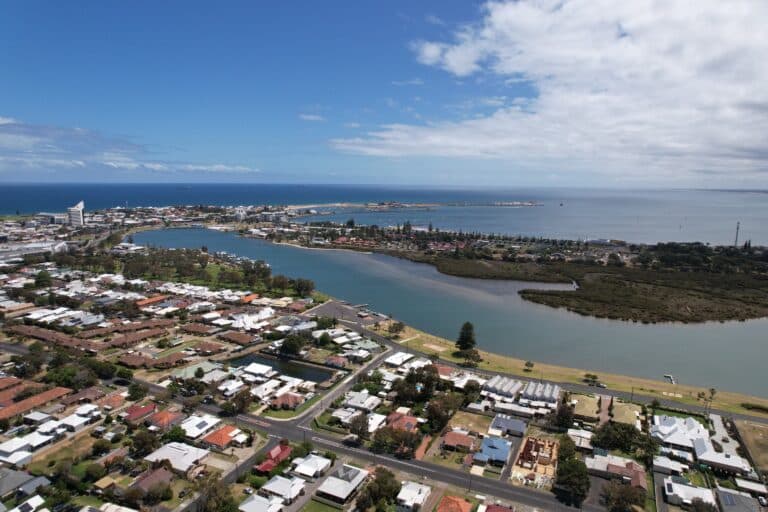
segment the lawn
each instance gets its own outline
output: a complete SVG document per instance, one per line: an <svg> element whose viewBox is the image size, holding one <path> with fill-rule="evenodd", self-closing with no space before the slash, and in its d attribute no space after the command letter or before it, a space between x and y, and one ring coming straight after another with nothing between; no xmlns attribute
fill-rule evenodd
<svg viewBox="0 0 768 512"><path fill-rule="evenodd" d="M614 399L613 412L613 421L619 423L634 425L638 419L638 415L642 413L642 407L638 405L630 403L621 403L615 400Z"/></svg>
<svg viewBox="0 0 768 512"><path fill-rule="evenodd" d="M446 451L445 456L441 455L440 450L437 450L435 454L424 459L428 462L436 464L455 470L464 471L463 460L466 454L460 452Z"/></svg>
<svg viewBox="0 0 768 512"><path fill-rule="evenodd" d="M55 446L44 454L46 455L35 458L28 468L29 472L38 475L47 474L55 465L59 461L68 459L73 461L75 457L82 457L90 454L95 439L86 433L78 436L63 443L57 450Z"/></svg>
<svg viewBox="0 0 768 512"><path fill-rule="evenodd" d="M311 499L302 509L303 512L337 512L340 510L330 506L319 502L313 499Z"/></svg>
<svg viewBox="0 0 768 512"><path fill-rule="evenodd" d="M647 486L648 490L646 496L646 500L644 510L650 512L656 512L655 487L653 477L651 473L646 473Z"/></svg>
<svg viewBox="0 0 768 512"><path fill-rule="evenodd" d="M81 507L91 506L97 508L101 506L104 502L95 496L87 495L72 497L72 503Z"/></svg>
<svg viewBox="0 0 768 512"><path fill-rule="evenodd" d="M460 428L465 429L471 432L475 432L481 434L487 434L488 430L492 421L492 418L487 416L461 411L457 411L449 422L449 426L453 428Z"/></svg>
<svg viewBox="0 0 768 512"><path fill-rule="evenodd" d="M576 402L574 413L577 417L595 421L598 419L600 406L598 404L598 398L594 396L578 394L571 395L571 400Z"/></svg>
<svg viewBox="0 0 768 512"><path fill-rule="evenodd" d="M744 420L736 420L735 423L741 438L746 449L751 456L759 470L764 472L768 471L768 425Z"/></svg>

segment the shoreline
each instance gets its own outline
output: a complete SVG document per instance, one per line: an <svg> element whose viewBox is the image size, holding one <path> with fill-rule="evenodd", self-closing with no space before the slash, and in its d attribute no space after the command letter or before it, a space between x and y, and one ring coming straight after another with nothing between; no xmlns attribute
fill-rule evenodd
<svg viewBox="0 0 768 512"><path fill-rule="evenodd" d="M610 375L612 380L612 387L619 389L620 383L631 382L638 383L636 391L641 393L641 388L646 388L646 394L653 394L652 390L664 390L671 392L675 389L691 390L692 396L688 396L688 403L696 404L695 396L697 391L707 391L704 387L678 385L678 388L670 388L668 384L662 381L647 377L633 377L596 370L595 372L601 375ZM545 369L549 372L562 377L554 379L580 384L583 377L583 371L565 366L559 366L552 364L538 363L537 369ZM764 405L768 407L768 401L762 398L735 392L722 391L717 394L737 397L731 400L730 410L744 414L756 415L757 411L749 411L739 406L741 400ZM532 373L509 372L518 362L522 368L522 363L516 358L497 352L492 352L485 350L487 360L501 360L505 363L498 370L522 376L536 376L537 370ZM271 242L280 245L289 245L297 248L312 249L314 248L283 242ZM316 250L349 250L353 252L363 252L355 249L332 249L317 247ZM422 336L442 340L443 338L419 331ZM555 309L529 301L529 305L540 307L546 307L550 312ZM676 322L680 327L690 325L695 328L698 324ZM591 319L603 322L611 322L611 319L591 317ZM657 397L672 400L676 398L660 395ZM638 323L634 323L630 326L646 327ZM631 390L631 386L626 388L627 393ZM721 326L724 322L715 322ZM430 353L429 349L424 351Z"/></svg>
<svg viewBox="0 0 768 512"><path fill-rule="evenodd" d="M660 380L569 367L533 361L534 365L531 371L525 371L525 360L477 348L484 360L477 366L477 370L503 373L510 376L533 380L541 379L566 384L586 386L583 379L586 373L597 374L610 390L631 393L690 406L705 407L706 403L696 398L699 392L709 393L707 388L683 384L673 384ZM401 339L391 339L406 349L415 350L455 364L463 360L452 356L455 349L454 342L406 325ZM768 398L724 390L717 390L712 407L725 411L768 420L768 412L745 408L740 404L747 403L768 408ZM383 336L389 337L385 326L385 321L379 329L370 329ZM590 387L592 394L599 394L602 389L598 387Z"/></svg>

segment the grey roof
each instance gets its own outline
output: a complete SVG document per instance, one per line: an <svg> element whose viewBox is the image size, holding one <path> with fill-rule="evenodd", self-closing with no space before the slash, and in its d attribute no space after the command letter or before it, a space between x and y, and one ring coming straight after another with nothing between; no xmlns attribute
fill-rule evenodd
<svg viewBox="0 0 768 512"><path fill-rule="evenodd" d="M19 492L20 492L26 496L28 496L36 492L37 488L42 486L46 486L51 484L50 480L43 476L38 476L24 484L19 488Z"/></svg>
<svg viewBox="0 0 768 512"><path fill-rule="evenodd" d="M739 492L722 489L717 489L716 492L718 500L722 510L726 512L759 512L761 508L760 507L758 501L748 494Z"/></svg>
<svg viewBox="0 0 768 512"><path fill-rule="evenodd" d="M527 426L526 422L508 415L502 414L497 414L494 418L491 424L491 428L500 430L504 432L514 432L525 433Z"/></svg>
<svg viewBox="0 0 768 512"><path fill-rule="evenodd" d="M34 478L33 476L25 472L14 470L7 468L0 468L0 497L3 497L15 491L20 487Z"/></svg>

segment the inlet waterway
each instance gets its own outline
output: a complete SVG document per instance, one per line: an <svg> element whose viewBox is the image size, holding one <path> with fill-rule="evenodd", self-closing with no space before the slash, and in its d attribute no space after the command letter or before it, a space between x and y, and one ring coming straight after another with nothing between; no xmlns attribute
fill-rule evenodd
<svg viewBox="0 0 768 512"><path fill-rule="evenodd" d="M327 381L333 374L332 370L306 364L303 364L284 359L265 357L258 354L250 354L245 356L231 360L230 363L235 367L246 366L252 363L265 365L270 367L284 375L314 382L319 383Z"/></svg>
<svg viewBox="0 0 768 512"><path fill-rule="evenodd" d="M591 318L523 301L517 292L525 288L563 288L556 285L460 278L441 274L432 266L381 255L345 251L304 249L241 237L236 234L202 229L165 229L134 234L134 243L174 248L207 246L210 252L219 251L268 262L276 274L313 279L318 290L355 304L365 303L375 310L395 317L417 328L454 340L463 321L473 321L480 348L501 354L559 365L657 379L671 373L682 383L768 397L768 380L766 376L768 320L685 325L679 324L644 325L635 323Z"/></svg>

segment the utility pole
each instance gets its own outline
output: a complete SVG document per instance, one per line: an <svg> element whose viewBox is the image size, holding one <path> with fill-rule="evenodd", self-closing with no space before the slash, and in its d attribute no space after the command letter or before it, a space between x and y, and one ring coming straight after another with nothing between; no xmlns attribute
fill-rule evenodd
<svg viewBox="0 0 768 512"><path fill-rule="evenodd" d="M738 243L740 226L740 223L741 222L737 221L736 232L735 238L734 247L738 247Z"/></svg>

